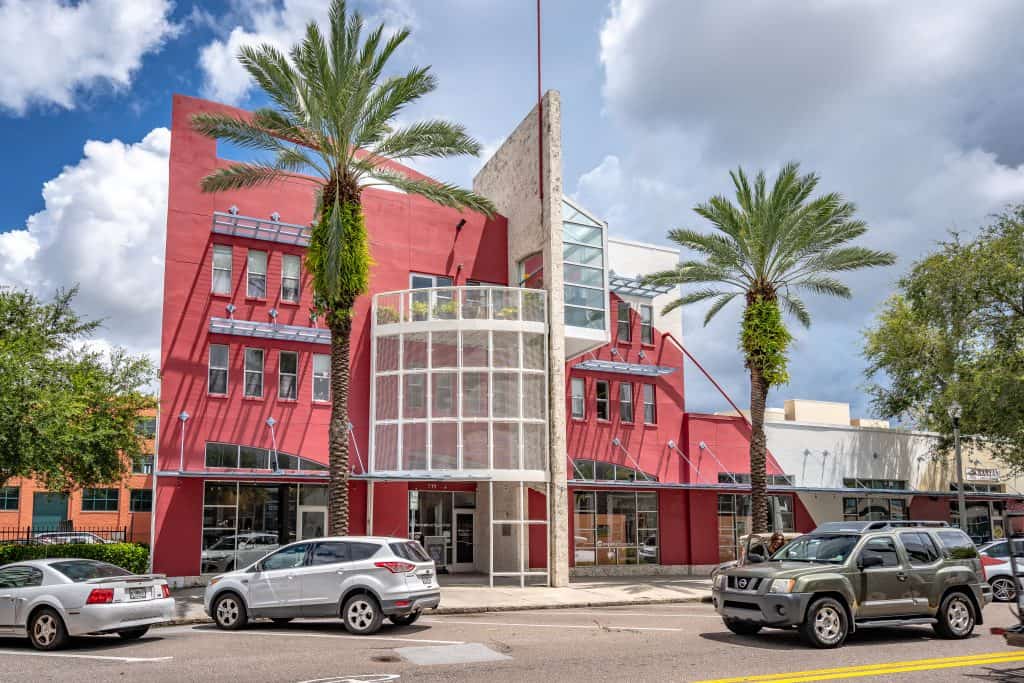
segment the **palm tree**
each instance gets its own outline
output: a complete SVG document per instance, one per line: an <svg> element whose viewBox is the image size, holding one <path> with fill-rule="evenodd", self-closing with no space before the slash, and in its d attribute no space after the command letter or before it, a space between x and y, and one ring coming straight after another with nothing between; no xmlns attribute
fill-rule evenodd
<svg viewBox="0 0 1024 683"><path fill-rule="evenodd" d="M744 304L739 343L750 375L750 468L752 488L752 532L770 532L766 488L766 441L763 420L769 387L788 382L786 350L792 338L782 320L783 310L809 328L811 319L801 296L804 292L850 299L851 291L832 274L895 263L894 254L846 245L866 232L867 224L855 218L855 206L836 193L810 198L819 180L815 174L799 175L799 164L791 163L782 168L769 192L763 170L757 174L752 186L742 168L730 173L735 189L736 205L725 196L716 196L693 209L717 230L709 234L686 229L673 229L667 236L674 242L701 255L700 259L681 262L675 269L654 273L644 279L651 284L700 286L665 306L664 312L686 305L710 301L704 325L734 299L742 295Z"/></svg>
<svg viewBox="0 0 1024 683"><path fill-rule="evenodd" d="M310 181L315 189L315 215L306 262L313 281L315 310L331 330L331 378L332 412L329 433L329 529L331 534L347 534L349 459L348 435L349 355L353 308L358 297L367 292L371 259L361 203L361 190L380 184L423 197L444 206L493 214L493 205L486 199L456 186L408 175L390 162L422 157L477 156L481 147L461 126L441 119L398 125L393 121L404 108L437 87L428 67L415 68L402 75L385 77L387 61L410 34L406 28L386 38L382 25L364 35L361 15L347 12L344 0L333 0L329 12L329 35L324 35L315 22L309 22L303 39L286 56L269 44L242 47L238 59L274 106L258 109L249 117L220 113L198 113L191 120L193 128L204 135L272 155L272 160L233 163L202 178L201 187L204 192L220 192L264 185L288 178Z"/></svg>

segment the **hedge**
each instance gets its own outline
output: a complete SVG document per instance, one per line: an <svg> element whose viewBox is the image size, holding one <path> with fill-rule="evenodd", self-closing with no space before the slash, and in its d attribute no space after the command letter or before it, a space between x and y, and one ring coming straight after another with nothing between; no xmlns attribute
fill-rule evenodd
<svg viewBox="0 0 1024 683"><path fill-rule="evenodd" d="M54 558L77 558L98 560L119 566L134 573L147 573L149 551L141 545L129 543L99 544L79 544L0 544L0 566L12 562L28 560Z"/></svg>

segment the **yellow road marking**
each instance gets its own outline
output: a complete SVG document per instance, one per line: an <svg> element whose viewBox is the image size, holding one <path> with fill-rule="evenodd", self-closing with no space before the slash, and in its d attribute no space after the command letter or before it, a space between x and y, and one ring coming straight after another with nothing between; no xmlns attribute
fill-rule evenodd
<svg viewBox="0 0 1024 683"><path fill-rule="evenodd" d="M745 676L721 679L705 680L697 683L749 683L753 682L796 683L874 676L886 674L933 670L1024 661L1024 652L1002 652L916 660L825 669Z"/></svg>

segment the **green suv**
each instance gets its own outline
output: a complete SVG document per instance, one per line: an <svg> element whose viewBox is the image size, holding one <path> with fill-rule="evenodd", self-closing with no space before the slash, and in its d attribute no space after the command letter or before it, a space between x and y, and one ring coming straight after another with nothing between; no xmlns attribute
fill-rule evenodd
<svg viewBox="0 0 1024 683"><path fill-rule="evenodd" d="M829 522L785 545L770 558L751 555L745 565L723 570L713 581L713 604L731 632L750 636L765 628L798 628L805 642L819 648L839 647L851 631L867 627L930 624L941 638L966 638L982 620L982 609L993 598L973 541L962 531L939 522L875 522Z"/></svg>

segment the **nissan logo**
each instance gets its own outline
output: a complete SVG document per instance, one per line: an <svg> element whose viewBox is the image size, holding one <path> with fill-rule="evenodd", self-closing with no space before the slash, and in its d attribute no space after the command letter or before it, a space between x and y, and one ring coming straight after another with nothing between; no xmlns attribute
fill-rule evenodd
<svg viewBox="0 0 1024 683"><path fill-rule="evenodd" d="M746 578L739 578L737 584L740 589L744 589L747 587L748 583L748 579Z"/></svg>

